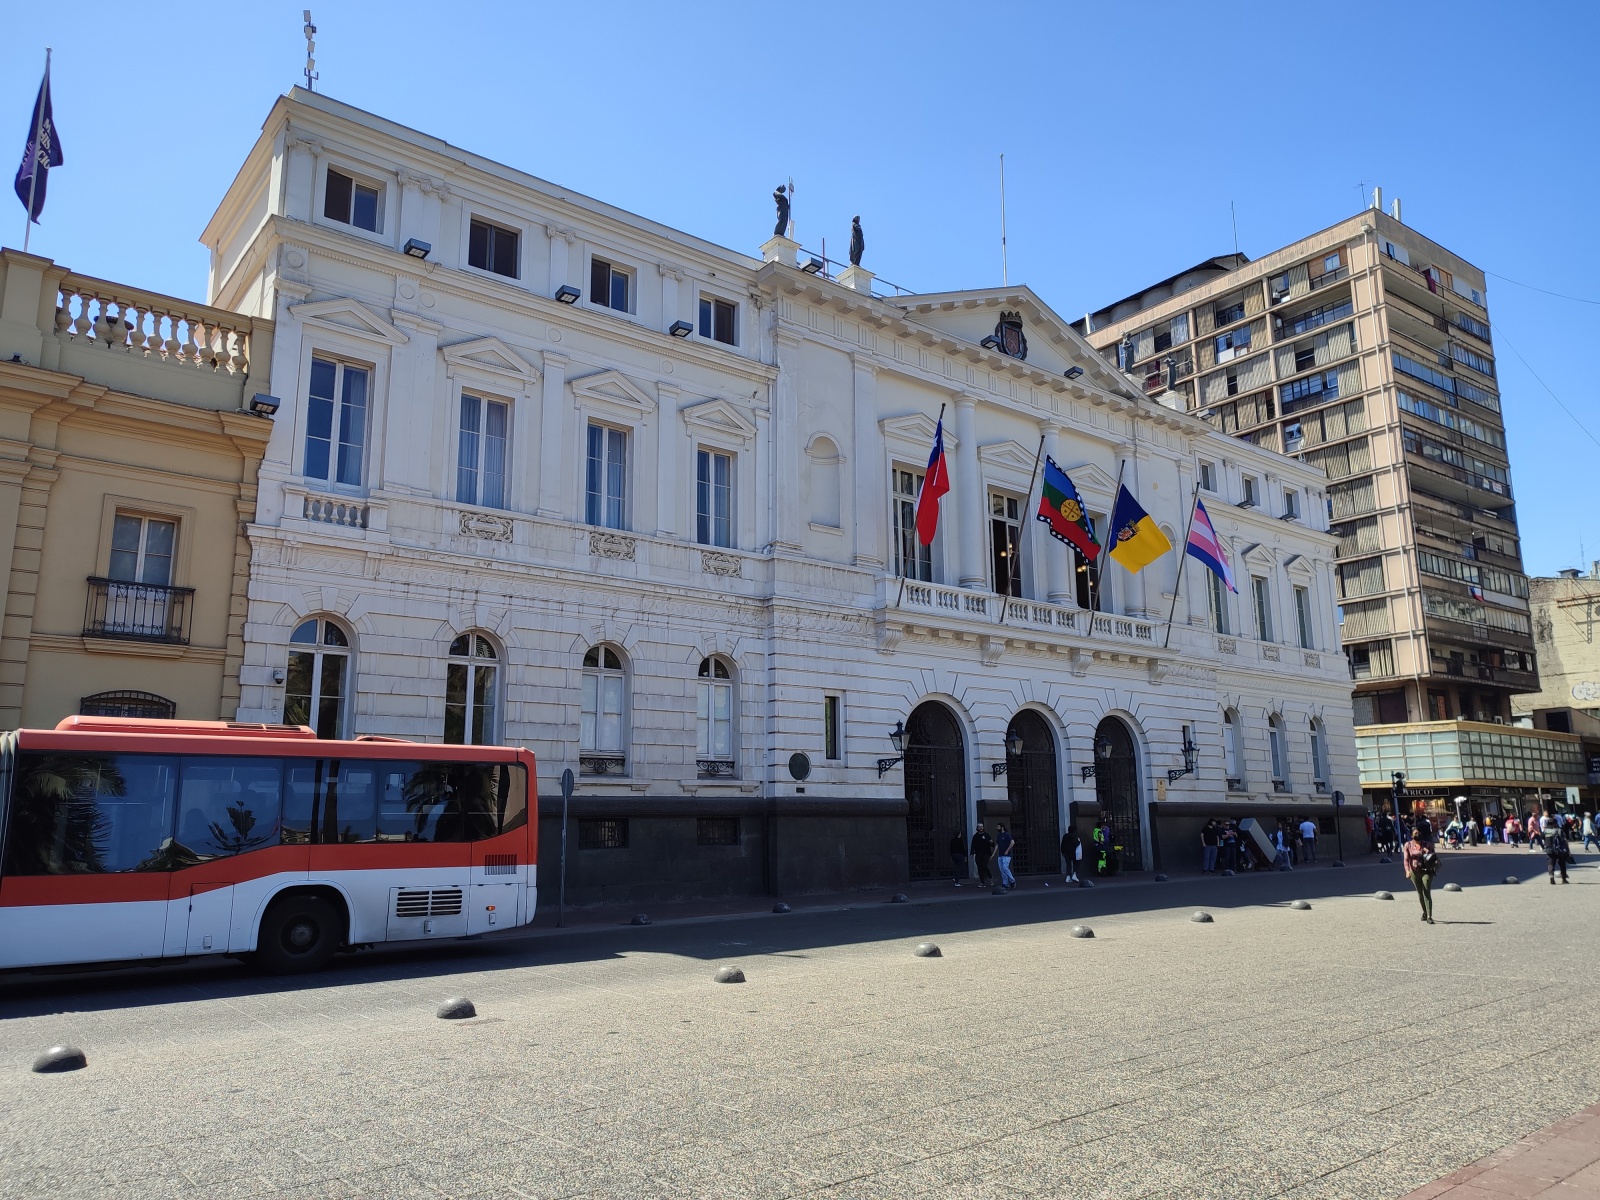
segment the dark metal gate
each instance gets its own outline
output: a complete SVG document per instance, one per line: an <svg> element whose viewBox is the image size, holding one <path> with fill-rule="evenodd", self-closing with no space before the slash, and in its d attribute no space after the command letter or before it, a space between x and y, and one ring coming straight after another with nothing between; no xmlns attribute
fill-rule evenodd
<svg viewBox="0 0 1600 1200"><path fill-rule="evenodd" d="M931 701L916 708L908 721L904 761L905 797L908 805L907 822L909 877L914 880L948 877L951 867L949 848L951 838L959 833L965 845L968 837L964 748L959 726L953 715L942 705Z"/></svg>
<svg viewBox="0 0 1600 1200"><path fill-rule="evenodd" d="M1101 810L1109 816L1115 841L1121 848L1120 857L1123 870L1143 870L1137 758L1134 743L1126 725L1116 717L1107 717L1098 725L1095 738L1096 796Z"/></svg>
<svg viewBox="0 0 1600 1200"><path fill-rule="evenodd" d="M1054 874L1061 871L1059 809L1055 740L1047 723L1036 713L1024 709L1014 716L1007 731L1007 743L1015 736L1022 737L1023 751L1018 755L1008 755L1006 776L1011 810L1011 831L1018 844L1013 863L1014 874Z"/></svg>

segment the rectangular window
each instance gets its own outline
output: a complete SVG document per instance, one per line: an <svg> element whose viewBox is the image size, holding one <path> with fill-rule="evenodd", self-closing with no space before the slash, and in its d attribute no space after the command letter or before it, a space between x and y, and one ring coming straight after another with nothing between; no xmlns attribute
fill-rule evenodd
<svg viewBox="0 0 1600 1200"><path fill-rule="evenodd" d="M1022 593L1019 553L1021 534L1020 502L1016 497L990 492L990 520L992 564L991 581L992 590L1000 594L1020 597Z"/></svg>
<svg viewBox="0 0 1600 1200"><path fill-rule="evenodd" d="M463 393L461 399L456 502L498 508L506 507L507 449L509 422L509 405L500 401L490 400Z"/></svg>
<svg viewBox="0 0 1600 1200"><path fill-rule="evenodd" d="M590 422L587 431L586 519L588 524L615 529L627 528L626 496L627 435L625 431Z"/></svg>
<svg viewBox="0 0 1600 1200"><path fill-rule="evenodd" d="M932 562L931 545L924 546L920 542L916 526L916 502L924 478L922 473L896 468L892 470L893 511L896 561L895 570L899 576L928 582L932 577Z"/></svg>
<svg viewBox="0 0 1600 1200"><path fill-rule="evenodd" d="M697 846L736 846L740 844L739 818L735 817L699 817L697 821Z"/></svg>
<svg viewBox="0 0 1600 1200"><path fill-rule="evenodd" d="M729 345L736 345L736 323L737 307L733 303L712 297L702 296L699 300L699 336Z"/></svg>
<svg viewBox="0 0 1600 1200"><path fill-rule="evenodd" d="M111 580L166 586L171 584L177 525L175 521L139 516L118 511L114 519L108 575Z"/></svg>
<svg viewBox="0 0 1600 1200"><path fill-rule="evenodd" d="M1217 328L1241 319L1245 316L1245 303L1242 298L1226 305L1219 304L1215 311L1214 323Z"/></svg>
<svg viewBox="0 0 1600 1200"><path fill-rule="evenodd" d="M841 726L842 706L842 697L835 695L825 695L823 699L824 745L824 758L833 762L842 758L842 730Z"/></svg>
<svg viewBox="0 0 1600 1200"><path fill-rule="evenodd" d="M1297 491L1286 489L1284 493L1284 505L1283 514L1285 518L1296 519L1300 516L1299 495Z"/></svg>
<svg viewBox="0 0 1600 1200"><path fill-rule="evenodd" d="M1212 626L1215 632L1221 635L1227 635L1231 632L1228 617L1228 595L1226 587L1221 578L1214 572L1207 569L1205 573L1208 583L1209 610Z"/></svg>
<svg viewBox="0 0 1600 1200"><path fill-rule="evenodd" d="M697 539L700 544L721 547L732 547L731 511L733 458L729 454L703 449L697 452Z"/></svg>
<svg viewBox="0 0 1600 1200"><path fill-rule="evenodd" d="M1256 478L1249 476L1244 476L1242 481L1243 485L1243 503L1249 505L1258 505L1259 501Z"/></svg>
<svg viewBox="0 0 1600 1200"><path fill-rule="evenodd" d="M366 368L313 357L307 407L307 429L304 456L304 473L307 477L348 486L361 485L367 420L369 373Z"/></svg>
<svg viewBox="0 0 1600 1200"><path fill-rule="evenodd" d="M1213 492L1217 491L1216 478L1216 469L1213 463L1202 460L1199 465L1199 485L1204 491Z"/></svg>
<svg viewBox="0 0 1600 1200"><path fill-rule="evenodd" d="M330 168L326 174L324 212L325 218L373 232L378 230L380 190L377 186L358 181L343 173Z"/></svg>
<svg viewBox="0 0 1600 1200"><path fill-rule="evenodd" d="M1269 581L1264 577L1252 575L1251 580L1255 611L1257 636L1261 642L1273 642L1272 618Z"/></svg>
<svg viewBox="0 0 1600 1200"><path fill-rule="evenodd" d="M578 849L628 849L628 820L624 818L579 818L578 823Z"/></svg>
<svg viewBox="0 0 1600 1200"><path fill-rule="evenodd" d="M594 258L591 262L591 278L590 299L591 303L618 311L630 312L630 277L627 272L602 259Z"/></svg>
<svg viewBox="0 0 1600 1200"><path fill-rule="evenodd" d="M478 219L470 221L468 262L470 266L510 278L519 278L519 233Z"/></svg>
<svg viewBox="0 0 1600 1200"><path fill-rule="evenodd" d="M1309 589L1297 586L1293 588L1300 647L1309 650L1315 649L1311 606Z"/></svg>

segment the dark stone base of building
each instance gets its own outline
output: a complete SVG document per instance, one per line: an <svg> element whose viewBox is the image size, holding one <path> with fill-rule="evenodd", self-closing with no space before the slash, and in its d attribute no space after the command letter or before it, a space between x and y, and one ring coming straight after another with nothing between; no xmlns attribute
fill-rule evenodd
<svg viewBox="0 0 1600 1200"><path fill-rule="evenodd" d="M903 800L802 800L798 799L601 797L573 797L569 809L565 893L567 906L640 905L687 900L834 893L903 887L909 880L906 804ZM1273 828L1281 817L1297 823L1309 816L1319 823L1318 859L1331 862L1338 856L1334 814L1341 811L1346 858L1368 853L1368 841L1360 809L1319 804L1220 803L1213 805L1156 802L1149 806L1154 871L1197 873L1201 866L1200 829L1209 818L1254 816ZM539 902L541 909L557 905L561 879L561 799L541 796L539 807ZM1086 846L1080 872L1091 864L1090 836L1100 811L1090 803L1073 806L1069 820Z"/></svg>

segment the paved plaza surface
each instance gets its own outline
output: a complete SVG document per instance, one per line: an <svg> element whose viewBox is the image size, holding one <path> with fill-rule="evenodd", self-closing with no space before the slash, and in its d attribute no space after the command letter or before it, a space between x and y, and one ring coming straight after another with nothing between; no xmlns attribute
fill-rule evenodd
<svg viewBox="0 0 1600 1200"><path fill-rule="evenodd" d="M1568 887L1546 885L1541 855L1488 849L1449 855L1435 926L1425 926L1397 864L1146 883L934 902L888 903L883 895L856 908L628 927L600 926L344 957L318 976L277 981L231 963L0 979L0 1197L940 1197L1396 1198L1440 1180L1600 1101L1594 953L1600 872L1586 855ZM88 1052L87 1070L34 1075L28 1065L43 1048L68 1039ZM475 1001L476 1020L440 1021L434 1009L452 994ZM721 964L742 966L747 983L713 983ZM938 942L943 958L914 957L922 939ZM1073 923L1092 925L1094 939L1070 938Z"/></svg>

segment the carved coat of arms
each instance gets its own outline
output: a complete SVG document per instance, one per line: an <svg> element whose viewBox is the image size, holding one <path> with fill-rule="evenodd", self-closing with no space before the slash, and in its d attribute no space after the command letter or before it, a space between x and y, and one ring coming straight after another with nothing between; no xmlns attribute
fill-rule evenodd
<svg viewBox="0 0 1600 1200"><path fill-rule="evenodd" d="M994 336L1002 353L1020 360L1026 360L1028 351L1027 340L1023 331L1023 325L1020 312L1002 312L1000 319L995 328Z"/></svg>

